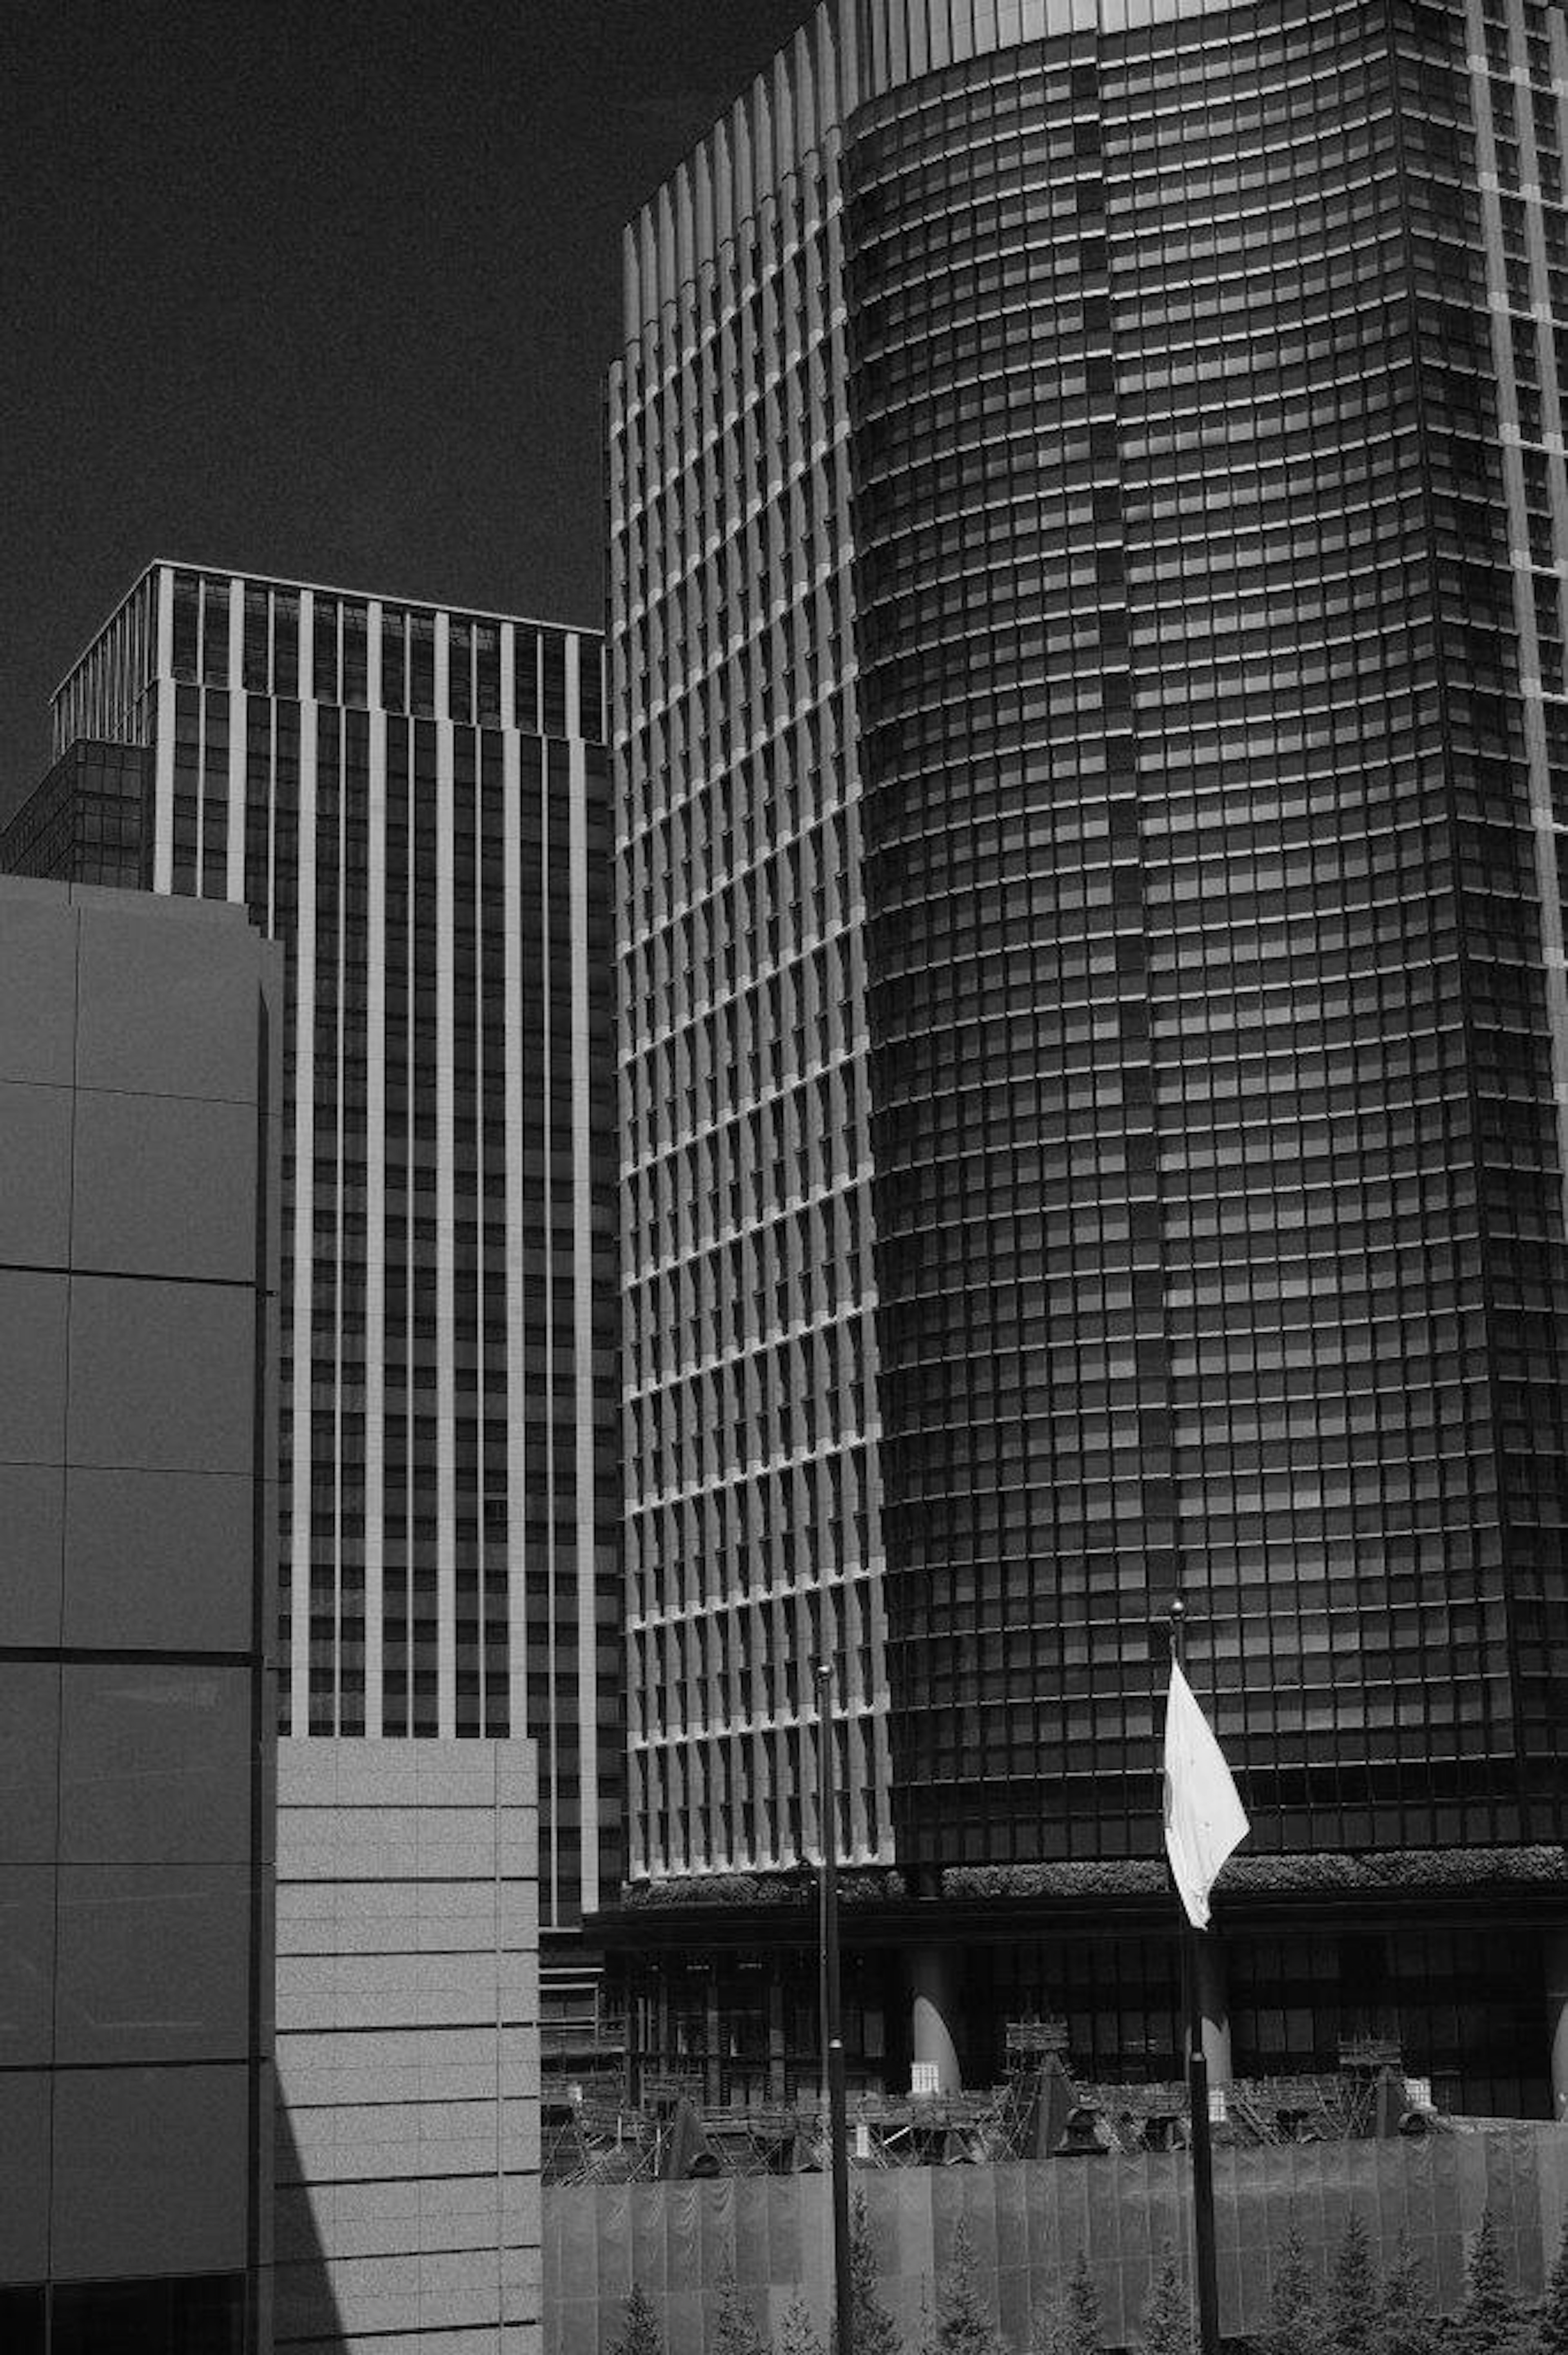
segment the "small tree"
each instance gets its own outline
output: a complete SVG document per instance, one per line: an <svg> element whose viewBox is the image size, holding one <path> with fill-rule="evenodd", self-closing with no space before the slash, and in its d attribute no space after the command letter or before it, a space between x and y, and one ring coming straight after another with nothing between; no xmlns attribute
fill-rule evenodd
<svg viewBox="0 0 1568 2355"><path fill-rule="evenodd" d="M1375 2327L1377 2298L1370 2238L1362 2219L1353 2211L1349 2214L1333 2262L1329 2282L1324 2319L1331 2355L1368 2355Z"/></svg>
<svg viewBox="0 0 1568 2355"><path fill-rule="evenodd" d="M1141 2312L1139 2345L1144 2355L1192 2355L1192 2337L1190 2299L1174 2249L1169 2242L1164 2245L1160 2264L1153 2278Z"/></svg>
<svg viewBox="0 0 1568 2355"><path fill-rule="evenodd" d="M935 2338L936 2355L1005 2355L1005 2350L992 2322L966 2222L960 2218L955 2233L948 2267L938 2288L937 2328Z"/></svg>
<svg viewBox="0 0 1568 2355"><path fill-rule="evenodd" d="M903 2355L902 2342L895 2321L880 2298L878 2265L871 2235L868 2203L864 2190L857 2189L853 2200L850 2237L850 2265L853 2355ZM836 2322L829 2339L836 2355L837 2336Z"/></svg>
<svg viewBox="0 0 1568 2355"><path fill-rule="evenodd" d="M792 2297L784 2316L782 2339L779 2355L823 2355L822 2346L807 2309L798 2295Z"/></svg>
<svg viewBox="0 0 1568 2355"><path fill-rule="evenodd" d="M1548 2277L1537 2328L1540 2355L1568 2355L1568 2216L1565 2216L1560 2246Z"/></svg>
<svg viewBox="0 0 1568 2355"><path fill-rule="evenodd" d="M1065 2287L1059 2286L1033 2318L1029 2355L1098 2355L1102 2325L1098 2291L1086 2254L1081 2246Z"/></svg>
<svg viewBox="0 0 1568 2355"><path fill-rule="evenodd" d="M1495 2223L1489 2205L1483 2211L1480 2225L1468 2257L1465 2299L1450 2325L1446 2340L1452 2355L1520 2355L1529 2336L1523 2308L1509 2288Z"/></svg>
<svg viewBox="0 0 1568 2355"><path fill-rule="evenodd" d="M609 2350L609 2355L664 2355L663 2342L652 2300L641 2286L634 2280L624 2306L621 2335Z"/></svg>
<svg viewBox="0 0 1568 2355"><path fill-rule="evenodd" d="M1393 2256L1386 2270L1376 2304L1367 2355L1433 2355L1438 2334L1424 2280L1407 2240L1402 2234Z"/></svg>
<svg viewBox="0 0 1568 2355"><path fill-rule="evenodd" d="M932 2301L932 2283L930 2275L921 2275L916 2336L914 2355L937 2355L937 2322Z"/></svg>
<svg viewBox="0 0 1568 2355"><path fill-rule="evenodd" d="M1067 2293L1068 2318L1073 2336L1073 2355L1098 2355L1103 2324L1098 2289L1085 2251L1080 2245L1069 2280Z"/></svg>
<svg viewBox="0 0 1568 2355"><path fill-rule="evenodd" d="M1058 2285L1049 2292L1044 2303L1033 2310L1025 2355L1074 2355L1067 2293Z"/></svg>
<svg viewBox="0 0 1568 2355"><path fill-rule="evenodd" d="M769 2355L769 2351L752 2308L741 2293L731 2260L725 2264L719 2278L719 2304L713 2340L714 2355Z"/></svg>
<svg viewBox="0 0 1568 2355"><path fill-rule="evenodd" d="M1297 2223L1291 2220L1280 2262L1270 2286L1268 2319L1256 2342L1258 2355L1319 2355L1323 2327L1316 2285L1307 2261L1304 2244Z"/></svg>

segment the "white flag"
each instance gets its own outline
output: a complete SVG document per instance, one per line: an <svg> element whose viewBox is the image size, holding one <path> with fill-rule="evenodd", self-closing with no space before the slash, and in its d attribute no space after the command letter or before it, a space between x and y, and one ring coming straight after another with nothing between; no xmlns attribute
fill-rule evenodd
<svg viewBox="0 0 1568 2355"><path fill-rule="evenodd" d="M1209 1893L1224 1862L1250 1831L1249 1822L1221 1751L1179 1665L1172 1661L1168 1701L1164 1749L1164 1818L1166 1848L1179 1893L1192 1926L1202 1929L1210 1920Z"/></svg>

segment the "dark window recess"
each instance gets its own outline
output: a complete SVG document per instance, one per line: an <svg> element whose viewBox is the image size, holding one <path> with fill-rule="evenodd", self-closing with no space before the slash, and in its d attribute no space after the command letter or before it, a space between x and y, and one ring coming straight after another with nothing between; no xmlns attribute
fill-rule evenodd
<svg viewBox="0 0 1568 2355"><path fill-rule="evenodd" d="M155 2278L148 2281L56 2285L51 2293L52 2318L51 2355L243 2355L245 2338L245 2283L240 2275ZM12 2340L6 2336L0 2343L13 2355Z"/></svg>

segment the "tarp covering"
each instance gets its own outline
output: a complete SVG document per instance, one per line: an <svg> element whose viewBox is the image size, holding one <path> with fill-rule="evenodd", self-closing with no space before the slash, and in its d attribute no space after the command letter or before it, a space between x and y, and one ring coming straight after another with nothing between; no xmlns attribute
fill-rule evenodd
<svg viewBox="0 0 1568 2355"><path fill-rule="evenodd" d="M1524 2296L1538 2296L1558 2245L1568 2191L1568 2127L1517 2124L1406 2139L1217 2150L1214 2164L1222 2326L1227 2337L1256 2329L1265 2321L1270 2282L1293 2220L1314 2264L1325 2274L1351 2211L1361 2216L1381 2260L1405 2236L1441 2309L1458 2304L1467 2243L1489 2200L1512 2281ZM884 2299L913 2350L963 2218L1011 2347L1025 2345L1032 2318L1063 2282L1083 2247L1098 2282L1107 2343L1128 2345L1167 2243L1188 2264L1190 2161L1175 2153L854 2172L852 2188L865 2194ZM789 2301L799 2292L826 2340L826 2179L810 2175L548 2188L544 2194L545 2355L603 2355L620 2335L631 2279L645 2288L662 2322L668 2355L699 2355L712 2341L721 2274L730 2263L759 2323L777 2343Z"/></svg>

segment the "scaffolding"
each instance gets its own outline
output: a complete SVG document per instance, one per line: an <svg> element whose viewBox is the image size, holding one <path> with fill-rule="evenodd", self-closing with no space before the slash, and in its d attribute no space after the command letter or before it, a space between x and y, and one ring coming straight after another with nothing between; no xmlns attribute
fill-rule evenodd
<svg viewBox="0 0 1568 2355"><path fill-rule="evenodd" d="M848 2123L850 2161L859 2169L882 2170L1181 2149L1190 2138L1185 2083L1111 2084L1075 2079L1067 2063L1065 2034L1048 2023L1013 2023L1009 2029L1009 2074L1001 2084L984 2091L909 2094L865 2093L851 2104ZM699 2179L703 2177L781 2175L819 2170L825 2165L826 2118L819 2096L804 2094L792 2103L719 2106L705 2103L700 2075L658 2079L638 2109L577 2087L566 2095L546 2092L542 2158L546 2184ZM1396 2045L1365 2040L1342 2046L1335 2073L1248 2079L1213 2091L1212 2129L1216 2147L1274 2147L1449 2130L1421 2089L1404 2080Z"/></svg>

